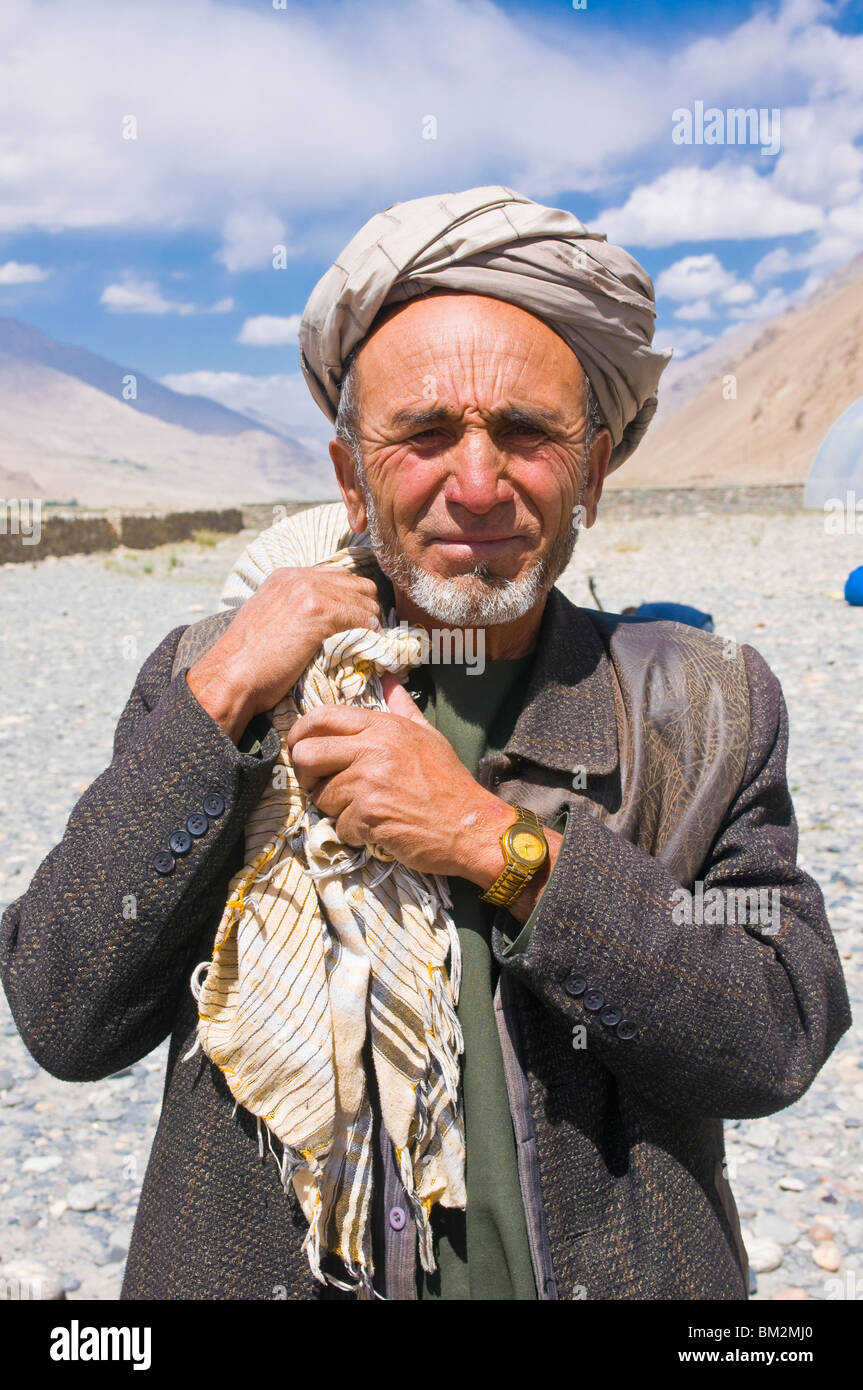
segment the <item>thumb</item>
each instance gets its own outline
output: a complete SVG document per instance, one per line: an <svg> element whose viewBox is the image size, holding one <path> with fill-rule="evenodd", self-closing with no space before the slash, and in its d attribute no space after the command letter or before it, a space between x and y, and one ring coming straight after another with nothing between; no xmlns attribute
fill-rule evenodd
<svg viewBox="0 0 863 1390"><path fill-rule="evenodd" d="M381 679L383 694L390 712L423 724L428 722L404 687L392 673L383 673Z"/></svg>

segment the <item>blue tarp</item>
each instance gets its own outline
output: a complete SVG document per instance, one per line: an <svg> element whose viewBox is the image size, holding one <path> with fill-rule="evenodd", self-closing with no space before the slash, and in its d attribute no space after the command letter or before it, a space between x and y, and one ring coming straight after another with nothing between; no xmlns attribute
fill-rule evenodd
<svg viewBox="0 0 863 1390"><path fill-rule="evenodd" d="M678 622L708 631L714 631L714 625L712 616L691 606L673 602L654 602L652 603L642 603L636 610L635 616L653 619L664 619Z"/></svg>

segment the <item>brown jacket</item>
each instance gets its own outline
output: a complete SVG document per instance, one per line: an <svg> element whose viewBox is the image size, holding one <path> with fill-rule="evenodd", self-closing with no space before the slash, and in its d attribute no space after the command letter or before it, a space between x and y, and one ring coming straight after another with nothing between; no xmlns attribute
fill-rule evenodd
<svg viewBox="0 0 863 1390"><path fill-rule="evenodd" d="M576 608L555 588L548 599L528 696L506 751L481 763L479 780L551 822L564 807L571 810L560 857L544 893L526 953L509 955L501 928L518 931L505 911L497 915L493 945L501 970L497 1009L535 1275L540 1299L746 1299L747 1270L734 1203L725 1175L722 1118L769 1115L801 1097L851 1021L846 989L820 890L796 865L797 834L785 774L787 718L779 683L756 651L677 624L628 620ZM242 863L243 826L276 760L277 735L262 717L262 757L240 752L193 699L183 673L232 618L221 614L169 634L143 667L117 729L113 762L76 804L63 838L1 921L0 970L13 1014L31 1054L47 1070L68 1080L96 1080L132 1063L172 1033L162 1113L144 1183L124 1282L124 1298L345 1298L314 1283L300 1247L306 1223L292 1194L283 1194L273 1160L260 1163L254 1120L234 1105L220 1072L204 1057L180 1061L194 1041L196 1017L188 976L209 955L230 877ZM376 1284L389 1298L415 1297L413 1229L394 1232L384 1217L400 1194L381 1136L375 1213ZM680 888L779 889L780 922L679 925ZM225 805L168 875L155 871L153 858L212 794ZM586 1047L573 1047L575 1025L583 1025Z"/></svg>

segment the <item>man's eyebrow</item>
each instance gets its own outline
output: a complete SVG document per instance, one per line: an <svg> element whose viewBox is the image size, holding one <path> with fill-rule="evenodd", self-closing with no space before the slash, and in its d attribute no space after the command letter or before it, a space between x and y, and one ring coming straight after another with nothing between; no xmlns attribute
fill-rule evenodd
<svg viewBox="0 0 863 1390"><path fill-rule="evenodd" d="M560 432L563 428L563 422L555 411L537 405L528 407L505 407L489 412L489 418L496 427L507 426L530 430L543 429ZM394 427L409 427L420 429L443 423L455 423L460 418L457 413L443 406L422 410L402 409L395 412L389 419Z"/></svg>
<svg viewBox="0 0 863 1390"><path fill-rule="evenodd" d="M409 426L417 428L422 428L435 424L453 420L456 415L444 407L435 407L420 411L404 408L397 411L390 417L390 423L396 427Z"/></svg>
<svg viewBox="0 0 863 1390"><path fill-rule="evenodd" d="M536 405L528 407L510 407L492 413L492 418L502 424L529 429L539 428L551 431L561 431L564 427L564 423L558 413L550 409Z"/></svg>

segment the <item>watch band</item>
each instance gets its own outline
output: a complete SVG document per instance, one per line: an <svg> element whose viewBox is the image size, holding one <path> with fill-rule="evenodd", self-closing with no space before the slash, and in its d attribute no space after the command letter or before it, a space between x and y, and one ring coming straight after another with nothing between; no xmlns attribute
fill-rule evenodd
<svg viewBox="0 0 863 1390"><path fill-rule="evenodd" d="M497 906L509 906L531 880L542 864L531 868L507 862L501 873L485 893L480 895L481 900ZM535 812L520 806L514 806L517 818L513 825L523 823L545 839L543 824ZM504 835L513 829L510 825Z"/></svg>

